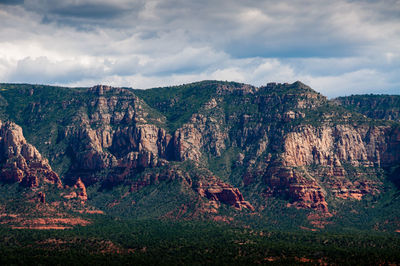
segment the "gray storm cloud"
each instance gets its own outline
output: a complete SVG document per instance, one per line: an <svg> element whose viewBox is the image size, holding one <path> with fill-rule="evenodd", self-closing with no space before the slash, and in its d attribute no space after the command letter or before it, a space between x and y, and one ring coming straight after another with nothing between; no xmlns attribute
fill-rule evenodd
<svg viewBox="0 0 400 266"><path fill-rule="evenodd" d="M132 1L28 0L22 1L0 0L0 82L22 82L43 83L78 86L88 86L99 83L140 88L176 84L205 79L234 80L259 85L272 81L287 82L301 80L329 97L354 93L400 93L400 1L308 1L304 0L280 1L178 1Z"/></svg>

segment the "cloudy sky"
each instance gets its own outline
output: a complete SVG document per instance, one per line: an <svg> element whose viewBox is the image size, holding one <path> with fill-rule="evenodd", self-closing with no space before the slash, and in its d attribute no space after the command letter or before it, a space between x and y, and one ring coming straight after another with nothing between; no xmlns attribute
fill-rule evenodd
<svg viewBox="0 0 400 266"><path fill-rule="evenodd" d="M115 0L0 0L0 82L19 82L76 86L91 86L97 84L143 88L180 84L207 79L228 80L249 83L258 86L271 82L292 82L300 80L329 97L361 93L383 93L400 94L400 0L375 1L367 0L287 0L283 1L267 0Z"/></svg>

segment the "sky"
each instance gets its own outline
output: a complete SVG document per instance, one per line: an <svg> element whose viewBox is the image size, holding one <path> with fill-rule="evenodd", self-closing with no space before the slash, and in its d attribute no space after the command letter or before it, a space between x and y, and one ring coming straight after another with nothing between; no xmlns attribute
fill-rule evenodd
<svg viewBox="0 0 400 266"><path fill-rule="evenodd" d="M261 86L271 82L293 82L299 80L325 95L331 97L365 93L377 93L400 94L400 0L375 1L367 0L225 0L61 0L0 0L0 82L47 84L67 86L89 86L104 84L142 89L161 86L176 85L209 79L235 81Z"/></svg>

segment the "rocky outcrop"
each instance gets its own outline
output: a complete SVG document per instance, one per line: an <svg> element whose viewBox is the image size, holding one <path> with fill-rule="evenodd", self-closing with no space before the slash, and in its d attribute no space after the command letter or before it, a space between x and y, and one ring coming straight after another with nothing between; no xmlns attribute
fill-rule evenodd
<svg viewBox="0 0 400 266"><path fill-rule="evenodd" d="M96 171L102 169L117 167L147 167L157 165L158 158L167 158L168 144L171 138L164 129L159 128L153 125L145 124L143 125L121 127L112 130L108 128L99 128L95 130L88 127L78 130L74 136L74 140L72 145L74 153L77 158L75 168L79 169Z"/></svg>
<svg viewBox="0 0 400 266"><path fill-rule="evenodd" d="M369 127L363 126L355 128L349 125L338 125L333 127L328 126L324 126L316 128L312 126L305 126L298 128L293 132L288 133L285 137L283 158L286 166L302 166L315 164L323 166L339 166L344 163L349 163L355 166L362 166L369 167L378 166L390 163L390 162L398 159L396 154L396 158L388 158L389 131L391 131L391 127Z"/></svg>
<svg viewBox="0 0 400 266"><path fill-rule="evenodd" d="M235 188L228 184L218 180L214 177L207 181L201 181L195 184L196 190L200 196L205 197L212 201L221 202L232 206L240 210L244 208L254 211L254 207L247 201L245 201L243 196L239 190L239 189Z"/></svg>
<svg viewBox="0 0 400 266"><path fill-rule="evenodd" d="M94 86L90 88L89 87L89 91L95 93L99 95L100 96L105 94L103 93L106 93L111 91L114 89L110 86L106 85L96 85Z"/></svg>
<svg viewBox="0 0 400 266"><path fill-rule="evenodd" d="M115 181L120 180L138 169L153 167L165 163L165 159L171 156L170 151L171 136L162 128L154 124L163 122L164 117L158 117L151 114L145 103L128 90L98 85L88 90L97 95L89 104L92 109L92 112L80 111L75 118L75 124L68 126L64 134L70 144L74 159L71 177L79 175L85 183L90 184L100 181L107 182L109 186ZM108 177L97 178L95 173L106 169L110 170Z"/></svg>
<svg viewBox="0 0 400 266"><path fill-rule="evenodd" d="M212 108L215 114L208 116L201 114L194 114L191 118L189 122L185 124L175 132L173 141L175 149L175 158L181 161L190 160L198 162L202 159L202 152L213 154L215 156L220 156L222 151L226 149L225 141L228 137L226 129L223 129L224 120L218 112L217 101L213 98L203 106L203 111L207 114Z"/></svg>
<svg viewBox="0 0 400 266"><path fill-rule="evenodd" d="M290 203L289 206L293 206L301 208L308 208L318 210L324 212L328 212L328 205L325 198L326 192L316 180L309 175L297 171L289 167L281 167L277 165L268 169L268 171L265 177L265 181L267 185L267 188L265 192L267 196L271 196L282 197L288 199Z"/></svg>
<svg viewBox="0 0 400 266"><path fill-rule="evenodd" d="M74 184L74 188L78 190L77 197L79 199L82 201L86 201L87 200L87 196L86 187L80 178L79 177L75 185Z"/></svg>
<svg viewBox="0 0 400 266"><path fill-rule="evenodd" d="M88 126L83 126L78 128L74 128L75 132L70 133L72 141L71 142L72 151L73 151L76 158L74 167L78 169L87 170L97 170L112 167L117 165L116 159L113 155L106 152L102 149L109 147L109 143L105 140L107 135L111 135L111 133L106 131L108 129L98 129L96 130L92 129Z"/></svg>
<svg viewBox="0 0 400 266"><path fill-rule="evenodd" d="M187 124L181 128L176 131L174 137L175 155L177 159L183 161L189 159L195 161L200 161L202 154L200 150L202 145L202 135L198 129L196 128L194 124Z"/></svg>
<svg viewBox="0 0 400 266"><path fill-rule="evenodd" d="M39 202L43 203L44 205L46 202L46 196L45 192L40 191L39 193L38 191L38 196L37 194Z"/></svg>
<svg viewBox="0 0 400 266"><path fill-rule="evenodd" d="M171 137L165 130L154 125L148 124L141 124L143 125L129 126L131 127L118 128L113 135L112 144L110 148L111 151L118 156L128 155L131 152L139 152L146 151L152 154L157 157L164 158L168 157L168 147Z"/></svg>
<svg viewBox="0 0 400 266"><path fill-rule="evenodd" d="M397 144L393 138L395 130L388 126L361 126L341 125L331 126L327 124L319 127L308 125L298 127L284 136L283 149L280 160L275 161L268 169L265 176L265 180L268 186L267 195L285 195L292 202L291 206L310 208L328 212L328 206L325 199L327 193L331 193L335 197L342 199L353 199L360 200L364 195L381 193L382 182L377 178L371 180L371 176L377 176L377 171L381 165L390 165L393 161L400 160L399 153L394 151Z"/></svg>
<svg viewBox="0 0 400 266"><path fill-rule="evenodd" d="M374 195L380 193L380 188L381 182L372 181L368 180L358 180L354 182L348 181L350 180L344 179L333 178L327 182L329 182L328 186L335 197L343 199L352 199L361 200L364 195L370 194Z"/></svg>
<svg viewBox="0 0 400 266"><path fill-rule="evenodd" d="M63 196L65 199L70 200L76 200L82 204L83 204L87 201L88 195L87 197L86 187L82 181L81 178L78 178L76 182L72 187L66 186L65 185L65 190L68 191L68 190L71 192L64 192L60 195Z"/></svg>
<svg viewBox="0 0 400 266"><path fill-rule="evenodd" d="M59 177L51 168L47 160L43 158L36 148L26 141L23 135L21 127L12 122L2 123L0 120L0 158L1 164L0 169L0 179L4 182L17 182L28 187L38 187L41 182L47 182L61 186L61 181Z"/></svg>

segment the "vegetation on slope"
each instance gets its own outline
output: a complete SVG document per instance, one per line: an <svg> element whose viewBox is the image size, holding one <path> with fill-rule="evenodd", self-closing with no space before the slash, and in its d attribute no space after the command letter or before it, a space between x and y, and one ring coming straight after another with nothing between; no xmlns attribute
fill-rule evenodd
<svg viewBox="0 0 400 266"><path fill-rule="evenodd" d="M376 119L380 119L391 120L395 121L400 122L400 95L371 95L353 95L345 97L339 97L333 100L337 102L337 103L350 110L361 113L371 118Z"/></svg>
<svg viewBox="0 0 400 266"><path fill-rule="evenodd" d="M179 86L163 87L156 88L145 90L134 90L134 93L141 98L154 109L156 109L166 116L168 121L168 125L170 132L174 132L178 128L184 123L188 121L191 115L197 112L203 104L210 100L211 97L215 94L218 87L224 85L232 87L241 87L243 84L232 82L210 81L203 81Z"/></svg>

